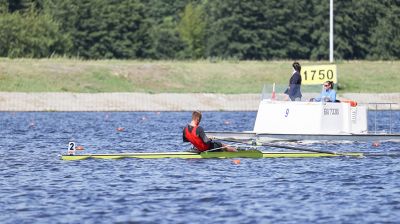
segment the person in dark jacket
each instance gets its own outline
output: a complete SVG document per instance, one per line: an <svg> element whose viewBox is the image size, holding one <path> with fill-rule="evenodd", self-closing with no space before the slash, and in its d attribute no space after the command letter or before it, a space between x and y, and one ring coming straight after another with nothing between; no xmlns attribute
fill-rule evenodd
<svg viewBox="0 0 400 224"><path fill-rule="evenodd" d="M293 69L293 72L289 82L289 87L286 89L285 94L287 94L289 97L291 101L301 101L302 94L301 93L301 85L302 79L300 74L301 70L301 66L298 62L294 62L292 65Z"/></svg>
<svg viewBox="0 0 400 224"><path fill-rule="evenodd" d="M225 151L236 152L237 150L235 147L229 146L220 142L209 139L206 135L203 128L199 126L202 116L201 112L195 110L192 114L192 119L191 123L186 126L183 130L183 141L185 142L189 142L195 147L197 152L210 151Z"/></svg>

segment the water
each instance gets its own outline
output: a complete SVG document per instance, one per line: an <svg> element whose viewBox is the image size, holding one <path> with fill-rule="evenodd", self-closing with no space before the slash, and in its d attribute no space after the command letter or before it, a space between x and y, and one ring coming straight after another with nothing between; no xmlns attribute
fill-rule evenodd
<svg viewBox="0 0 400 224"><path fill-rule="evenodd" d="M188 160L176 159L143 160L139 159L106 160L61 161L58 154L65 153L69 140L85 147L86 153L107 153L145 151L180 151L188 149L188 145L183 143L181 138L182 128L190 120L191 112L143 112L139 113L0 113L0 223L212 223L400 223L400 157L285 159L240 159L240 165L235 164L229 159ZM205 130L234 131L252 130L256 112L205 112L203 119ZM311 143L300 146L326 150L347 151L400 152L399 143L383 142L378 148L369 143ZM378 129L386 129L389 112L380 112ZM392 129L400 133L400 114L397 110L393 115ZM125 128L123 132L116 131L119 126ZM370 129L375 125L370 121Z"/></svg>

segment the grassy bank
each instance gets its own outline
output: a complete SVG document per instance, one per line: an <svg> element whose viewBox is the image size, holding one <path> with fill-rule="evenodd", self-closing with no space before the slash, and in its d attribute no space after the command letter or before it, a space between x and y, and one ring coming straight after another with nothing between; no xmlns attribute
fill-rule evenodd
<svg viewBox="0 0 400 224"><path fill-rule="evenodd" d="M196 92L219 93L259 93L264 83L275 83L285 86L292 72L291 65L292 61L218 61L214 63L205 60L199 61L135 61L115 60L85 61L73 59L12 59L0 58L0 91L23 92L138 92L157 93L164 92L177 93ZM374 92L378 93L395 92L400 92L400 61L341 61L337 63L341 93L350 92L360 93ZM325 64L328 62L321 62L299 61L303 65Z"/></svg>

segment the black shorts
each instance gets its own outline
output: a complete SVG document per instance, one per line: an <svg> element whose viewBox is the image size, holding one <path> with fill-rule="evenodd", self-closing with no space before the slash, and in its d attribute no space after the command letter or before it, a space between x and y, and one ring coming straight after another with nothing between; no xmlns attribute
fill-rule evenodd
<svg viewBox="0 0 400 224"><path fill-rule="evenodd" d="M221 142L215 141L211 141L210 145L211 144L210 150L215 151L223 151L222 148L223 146ZM213 149L217 149L217 150L211 150ZM218 149L216 148L220 148Z"/></svg>

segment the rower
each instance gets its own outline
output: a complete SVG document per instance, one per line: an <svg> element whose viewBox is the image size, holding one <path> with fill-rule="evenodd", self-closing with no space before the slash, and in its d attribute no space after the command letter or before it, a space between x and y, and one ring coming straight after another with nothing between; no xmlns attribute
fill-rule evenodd
<svg viewBox="0 0 400 224"><path fill-rule="evenodd" d="M229 146L220 142L209 139L206 135L203 128L199 125L201 121L202 115L202 113L198 111L194 111L192 114L192 118L191 123L186 126L183 130L183 141L186 142L190 142L195 148L197 152L212 151L223 151L236 152L237 150L235 147Z"/></svg>

